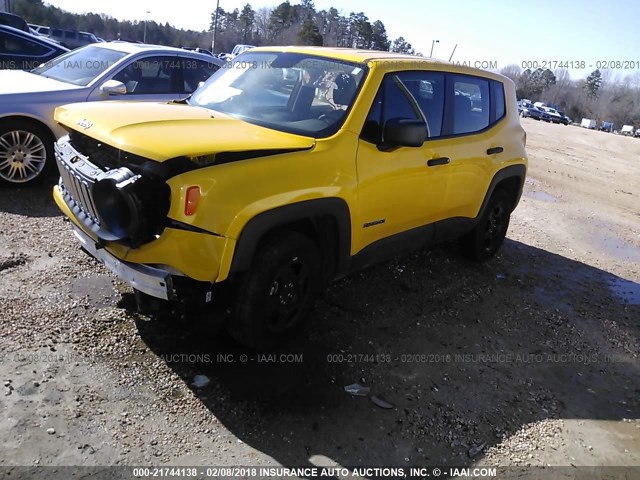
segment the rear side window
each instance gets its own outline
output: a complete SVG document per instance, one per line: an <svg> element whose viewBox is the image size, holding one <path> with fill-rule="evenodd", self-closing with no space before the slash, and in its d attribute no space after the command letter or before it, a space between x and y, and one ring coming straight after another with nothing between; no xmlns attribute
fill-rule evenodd
<svg viewBox="0 0 640 480"><path fill-rule="evenodd" d="M476 132L484 129L489 126L490 116L490 106L489 81L481 78L455 75L454 86L453 115L453 134L456 135Z"/></svg>
<svg viewBox="0 0 640 480"><path fill-rule="evenodd" d="M213 63L204 62L203 60L181 59L183 78L183 87L182 91L185 93L191 93L195 91L200 83L205 81L219 69L219 67Z"/></svg>
<svg viewBox="0 0 640 480"><path fill-rule="evenodd" d="M0 32L0 52L11 55L43 56L52 51L48 47L27 39L13 35L8 33Z"/></svg>

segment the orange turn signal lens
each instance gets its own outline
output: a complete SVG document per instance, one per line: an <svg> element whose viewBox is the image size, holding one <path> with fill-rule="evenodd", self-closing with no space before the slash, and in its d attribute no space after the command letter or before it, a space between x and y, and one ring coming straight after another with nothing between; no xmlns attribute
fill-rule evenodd
<svg viewBox="0 0 640 480"><path fill-rule="evenodd" d="M200 186L192 186L187 189L185 205L185 215L190 216L194 215L197 209L201 196Z"/></svg>

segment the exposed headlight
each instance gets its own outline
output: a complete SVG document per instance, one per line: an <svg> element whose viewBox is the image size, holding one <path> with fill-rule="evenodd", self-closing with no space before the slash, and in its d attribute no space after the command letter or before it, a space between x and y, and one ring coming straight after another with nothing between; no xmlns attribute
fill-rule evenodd
<svg viewBox="0 0 640 480"><path fill-rule="evenodd" d="M169 209L170 195L170 190L167 184L161 180L145 177L139 174L135 174L125 166L105 172L93 186L92 195L101 226L115 236L117 240L124 241L136 245L149 241L164 228L165 219Z"/></svg>

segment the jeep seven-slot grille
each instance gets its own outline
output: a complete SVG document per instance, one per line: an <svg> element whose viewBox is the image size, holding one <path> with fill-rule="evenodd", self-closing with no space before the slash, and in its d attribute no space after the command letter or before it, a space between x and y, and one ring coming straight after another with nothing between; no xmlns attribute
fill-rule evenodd
<svg viewBox="0 0 640 480"><path fill-rule="evenodd" d="M64 160L60 156L56 156L61 177L59 184L65 197L65 201L69 204L73 204L81 211L94 223L99 226L99 220L91 192L94 180L83 175L82 172L76 170Z"/></svg>

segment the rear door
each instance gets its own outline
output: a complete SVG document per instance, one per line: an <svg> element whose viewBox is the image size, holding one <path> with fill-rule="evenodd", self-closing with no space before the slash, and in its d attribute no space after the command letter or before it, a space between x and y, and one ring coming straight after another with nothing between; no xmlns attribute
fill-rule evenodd
<svg viewBox="0 0 640 480"><path fill-rule="evenodd" d="M506 146L499 140L505 136L501 127L495 127L505 117L505 98L502 83L482 77L449 73L447 81L447 103L444 129L448 137L435 143L446 152L450 159L447 169L447 187L444 199L444 207L439 213L440 218L473 218L477 215L495 170L495 162L499 161Z"/></svg>

